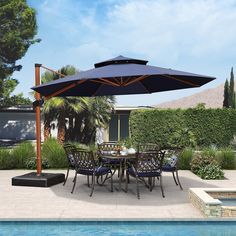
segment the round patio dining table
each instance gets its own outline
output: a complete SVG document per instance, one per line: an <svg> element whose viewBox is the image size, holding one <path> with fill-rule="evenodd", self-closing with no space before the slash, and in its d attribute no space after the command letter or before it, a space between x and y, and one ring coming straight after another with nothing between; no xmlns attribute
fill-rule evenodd
<svg viewBox="0 0 236 236"><path fill-rule="evenodd" d="M132 154L129 154L123 155L115 153L116 154L105 154L101 156L103 160L104 159L111 160L111 161L113 160L117 160L119 163L119 187L118 191L121 191L122 176L122 172L123 170L126 171L127 167L127 161L133 159L137 158L136 157L136 153Z"/></svg>

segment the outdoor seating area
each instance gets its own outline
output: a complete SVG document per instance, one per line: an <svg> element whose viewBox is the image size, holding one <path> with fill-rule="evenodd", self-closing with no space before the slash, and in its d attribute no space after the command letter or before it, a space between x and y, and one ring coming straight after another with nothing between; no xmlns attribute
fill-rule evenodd
<svg viewBox="0 0 236 236"><path fill-rule="evenodd" d="M0 203L1 207L0 216L1 219L50 219L56 219L60 220L65 219L71 220L72 219L105 219L109 220L120 219L149 219L153 220L158 219L183 219L204 218L204 216L190 201L188 196L189 188L232 188L235 184L236 179L235 170L225 170L225 180L203 180L192 172L187 170L179 170L180 179L184 189L180 191L178 186L175 185L171 172L162 172L163 178L163 183L165 194L165 198L161 197L160 188L156 186L151 192L146 188L144 184L140 184L140 189L141 197L139 201L136 196L136 185L134 178L130 178L131 183L129 184L128 193L121 191L110 192L110 182L106 181L103 187L95 186L95 190L93 196L89 197L91 190L87 185L87 177L83 175L79 175L73 195L71 192L73 185L74 172L70 171L66 184L63 187L63 183L47 188L12 186L10 180L13 176L25 174L27 170L0 170L0 181L1 194ZM114 189L118 186L118 172L113 175ZM61 169L57 170L44 170L48 173L61 173L67 171Z"/></svg>
<svg viewBox="0 0 236 236"><path fill-rule="evenodd" d="M90 197L93 195L95 185L103 186L108 181L110 181L110 191L113 192L113 179L114 177L118 179L118 189L115 185L115 191L123 191L128 194L129 185L133 184L130 179L134 178L136 186L136 194L138 199L140 199L140 189L139 185L142 184L152 192L153 188L159 186L163 198L165 197L162 176L162 171L171 172L175 181L176 185L179 185L181 190L183 189L178 176L178 158L179 150L175 151L174 149L168 150L161 150L159 145L150 143L146 144L139 144L136 150L132 148L128 149L115 142L106 142L97 145L97 151L89 151L85 149L77 147L72 144L65 144L64 147L68 163L68 167L64 185L66 184L70 170L74 171L73 185L71 193L73 193L77 182L81 175L87 176L87 186L91 188Z"/></svg>

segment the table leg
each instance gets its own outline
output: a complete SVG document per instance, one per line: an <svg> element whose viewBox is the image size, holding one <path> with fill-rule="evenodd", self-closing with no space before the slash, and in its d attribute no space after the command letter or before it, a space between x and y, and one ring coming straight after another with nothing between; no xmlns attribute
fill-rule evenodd
<svg viewBox="0 0 236 236"><path fill-rule="evenodd" d="M121 191L121 187L122 177L122 161L120 161L120 164L119 169L120 167L119 174L120 172L119 181L119 191Z"/></svg>

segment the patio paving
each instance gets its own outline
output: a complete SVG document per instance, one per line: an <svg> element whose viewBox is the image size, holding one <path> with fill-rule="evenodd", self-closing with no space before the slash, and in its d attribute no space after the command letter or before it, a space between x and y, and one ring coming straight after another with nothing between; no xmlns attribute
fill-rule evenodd
<svg viewBox="0 0 236 236"><path fill-rule="evenodd" d="M163 180L164 190L166 198L162 198L160 189L157 184L152 192L140 184L141 199L139 201L136 196L136 184L132 177L128 193L115 191L112 194L109 190L110 186L109 180L104 187L96 186L92 197L89 197L90 190L86 184L86 177L82 176L78 176L77 183L74 194L70 193L72 186L72 178L74 173L72 170L65 186L61 184L48 188L25 187L11 186L11 178L15 176L31 172L27 170L0 170L0 219L25 219L29 220L40 219L51 219L55 220L72 219L79 219L83 220L92 219L154 219L178 219L201 218L205 217L188 201L188 191L189 187L214 188L220 187L225 188L236 188L236 171L231 170L225 171L226 180L202 180L198 177L189 171L179 171L180 179L184 189L182 192L174 182L171 173L163 173ZM67 170L48 170L44 172L65 173ZM114 176L115 180L114 187L118 187L118 178Z"/></svg>

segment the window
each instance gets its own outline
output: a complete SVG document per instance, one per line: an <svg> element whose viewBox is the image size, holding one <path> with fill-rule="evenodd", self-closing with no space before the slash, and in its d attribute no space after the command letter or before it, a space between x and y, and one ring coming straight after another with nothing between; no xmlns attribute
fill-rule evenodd
<svg viewBox="0 0 236 236"><path fill-rule="evenodd" d="M110 119L109 130L109 141L118 141L123 140L129 137L129 114L113 114L111 120Z"/></svg>

